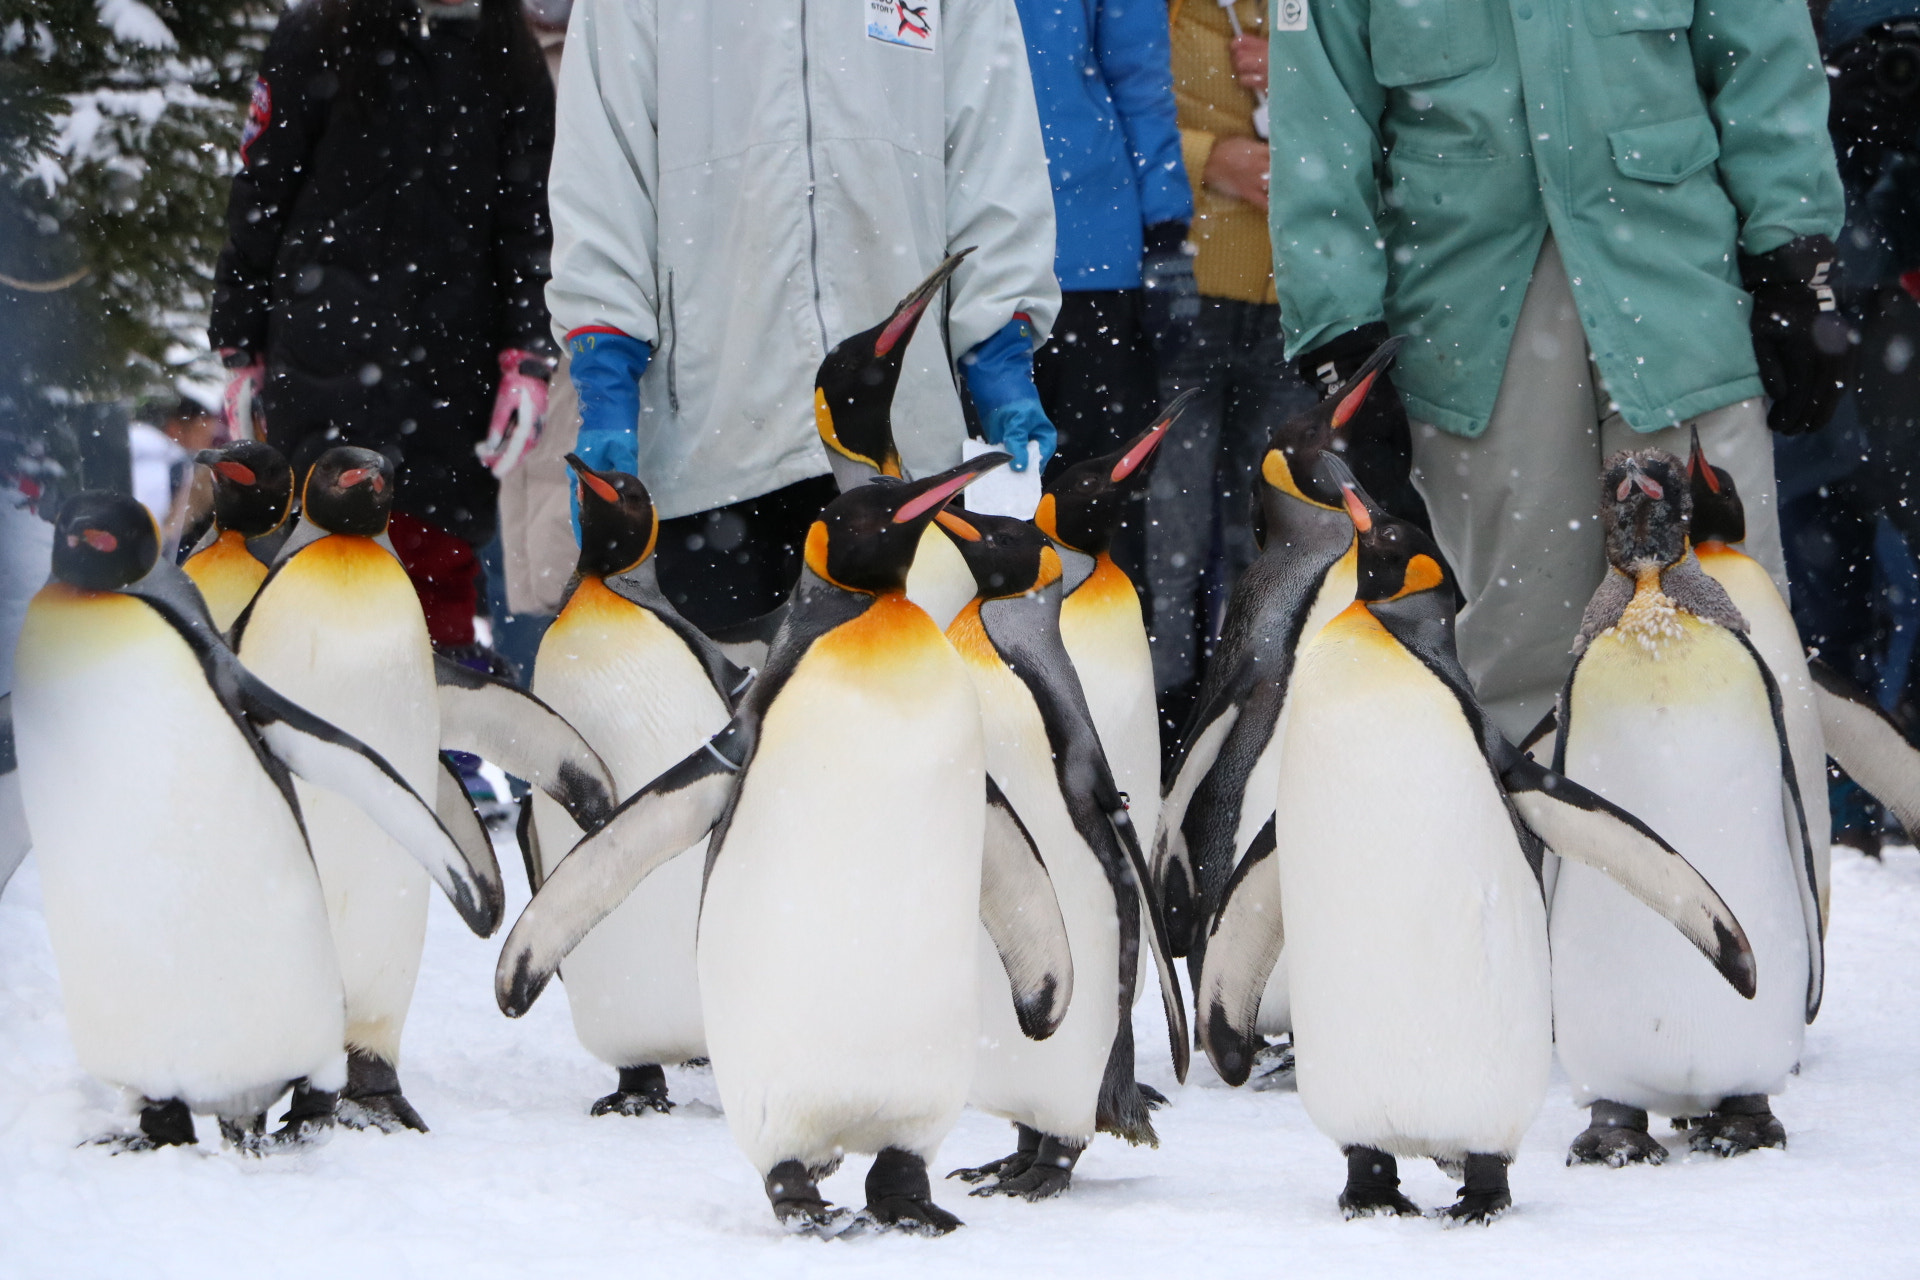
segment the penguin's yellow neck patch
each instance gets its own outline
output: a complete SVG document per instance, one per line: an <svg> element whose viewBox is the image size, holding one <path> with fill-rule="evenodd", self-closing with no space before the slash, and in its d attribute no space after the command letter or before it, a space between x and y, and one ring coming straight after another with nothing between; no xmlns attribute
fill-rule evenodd
<svg viewBox="0 0 1920 1280"><path fill-rule="evenodd" d="M266 577L269 569L248 551L245 537L237 531L227 530L222 532L214 542L184 562L183 570L199 589L218 628L223 631L231 627Z"/></svg>
<svg viewBox="0 0 1920 1280"><path fill-rule="evenodd" d="M897 678L912 681L931 653L953 654L930 617L899 590L878 594L861 616L827 633L815 642L807 661L820 658L852 668L848 678L863 683L885 683Z"/></svg>
<svg viewBox="0 0 1920 1280"><path fill-rule="evenodd" d="M977 598L968 603L949 626L946 635L948 640L969 663L988 665L999 663L1000 659L985 629L981 613L981 601Z"/></svg>
<svg viewBox="0 0 1920 1280"><path fill-rule="evenodd" d="M563 632L574 627L599 627L614 621L624 619L640 607L613 592L600 577L583 576L552 628Z"/></svg>
<svg viewBox="0 0 1920 1280"><path fill-rule="evenodd" d="M1649 568L1638 571L1634 594L1611 630L1635 644L1656 660L1675 642L1686 635L1683 612L1676 603L1661 590L1659 569Z"/></svg>

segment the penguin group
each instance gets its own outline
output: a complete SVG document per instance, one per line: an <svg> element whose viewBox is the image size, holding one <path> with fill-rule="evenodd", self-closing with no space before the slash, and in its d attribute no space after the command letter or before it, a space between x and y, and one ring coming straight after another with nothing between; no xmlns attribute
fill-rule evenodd
<svg viewBox="0 0 1920 1280"><path fill-rule="evenodd" d="M1464 1184L1444 1220L1488 1223L1513 1204L1507 1170L1543 1103L1555 1054L1591 1117L1567 1159L1617 1166L1666 1158L1648 1113L1673 1116L1696 1150L1728 1155L1787 1141L1773 1110L1821 1004L1828 887L1826 756L1920 824L1920 758L1872 703L1804 652L1772 580L1740 550L1745 521L1731 477L1703 454L1623 453L1599 477L1608 571L1570 642L1575 662L1553 715L1518 747L1483 712L1454 648L1455 580L1432 538L1375 504L1343 462L1344 432L1399 346L1392 340L1318 406L1279 426L1257 463L1261 553L1235 590L1198 704L1162 777L1151 663L1139 592L1109 551L1119 520L1180 417L1177 402L1117 451L1060 470L1029 519L966 509L964 490L1008 457L989 451L931 476L909 475L893 442L892 401L906 347L964 253L949 258L884 320L829 351L815 380L815 422L840 492L808 530L798 582L772 615L708 636L674 610L657 578L658 514L642 480L573 459L580 560L524 689L437 653L386 532L396 474L389 456L343 444L299 469L255 441L201 454L215 494L209 520L171 564L149 514L129 498L82 492L58 512L51 580L31 604L0 726L0 872L36 850L68 1022L82 1067L136 1100L135 1128L100 1139L119 1152L196 1142L196 1113L252 1156L304 1147L334 1127L427 1130L400 1082L401 1051L434 885L483 938L503 924L505 890L491 840L447 753L471 751L531 785L515 833L532 899L506 936L493 979L498 1007L517 1018L560 976L578 1041L615 1076L593 1115L670 1114L666 1066L709 1061L731 1133L786 1230L830 1239L891 1230L941 1236L963 1224L933 1197L934 1160L967 1105L1012 1123L1010 1154L952 1174L984 1196L1059 1197L1098 1134L1154 1146L1161 1093L1138 1081L1132 1005L1153 971L1178 1081L1196 1043L1224 1082L1242 1085L1288 1036L1300 1105L1346 1159L1342 1213L1413 1215L1396 1162L1432 1158ZM859 1209L828 1203L819 1184L849 1153L872 1157Z"/></svg>

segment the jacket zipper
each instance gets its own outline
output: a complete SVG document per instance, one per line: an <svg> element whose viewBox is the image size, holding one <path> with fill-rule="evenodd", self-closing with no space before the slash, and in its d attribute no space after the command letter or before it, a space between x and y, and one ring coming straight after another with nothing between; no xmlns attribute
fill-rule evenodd
<svg viewBox="0 0 1920 1280"><path fill-rule="evenodd" d="M819 265L819 238L817 214L817 175L813 141L813 116L810 85L810 59L806 0L800 0L800 38L802 93L805 127L805 141L808 171L807 204L809 228L809 258L814 312L823 355L828 348L827 330L824 321Z"/></svg>
<svg viewBox="0 0 1920 1280"><path fill-rule="evenodd" d="M667 386L670 409L676 416L680 409L677 387L677 356L678 340L677 317L674 298L674 274L670 269L668 273L666 296L669 339L667 359Z"/></svg>

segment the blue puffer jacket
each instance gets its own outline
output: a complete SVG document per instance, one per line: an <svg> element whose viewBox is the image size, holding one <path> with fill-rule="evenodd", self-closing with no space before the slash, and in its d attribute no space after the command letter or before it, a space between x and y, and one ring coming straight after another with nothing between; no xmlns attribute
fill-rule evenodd
<svg viewBox="0 0 1920 1280"><path fill-rule="evenodd" d="M1056 273L1063 290L1121 289L1139 287L1144 226L1192 220L1192 196L1182 162L1171 82L1168 15L1165 0L1017 0L1049 163L1057 223Z"/></svg>

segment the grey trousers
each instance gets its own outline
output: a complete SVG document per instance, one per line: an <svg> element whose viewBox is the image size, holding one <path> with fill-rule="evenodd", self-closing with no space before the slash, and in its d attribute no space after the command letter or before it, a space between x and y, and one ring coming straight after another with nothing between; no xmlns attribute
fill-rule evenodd
<svg viewBox="0 0 1920 1280"><path fill-rule="evenodd" d="M1430 511L1437 539L1455 571L1467 602L1457 624L1461 661L1495 722L1517 742L1553 705L1571 665L1570 649L1583 609L1607 570L1598 513L1600 473L1604 459L1621 450L1659 448L1687 457L1690 427L1697 427L1710 461L1732 473L1745 506L1748 534L1744 549L1766 566L1785 597L1787 589L1775 495L1772 444L1761 399L1745 400L1711 411L1677 427L1642 433L1630 428L1611 403L1594 369L1558 248L1550 234L1539 253L1487 431L1474 440L1453 436L1427 423L1413 423L1413 475Z"/></svg>

